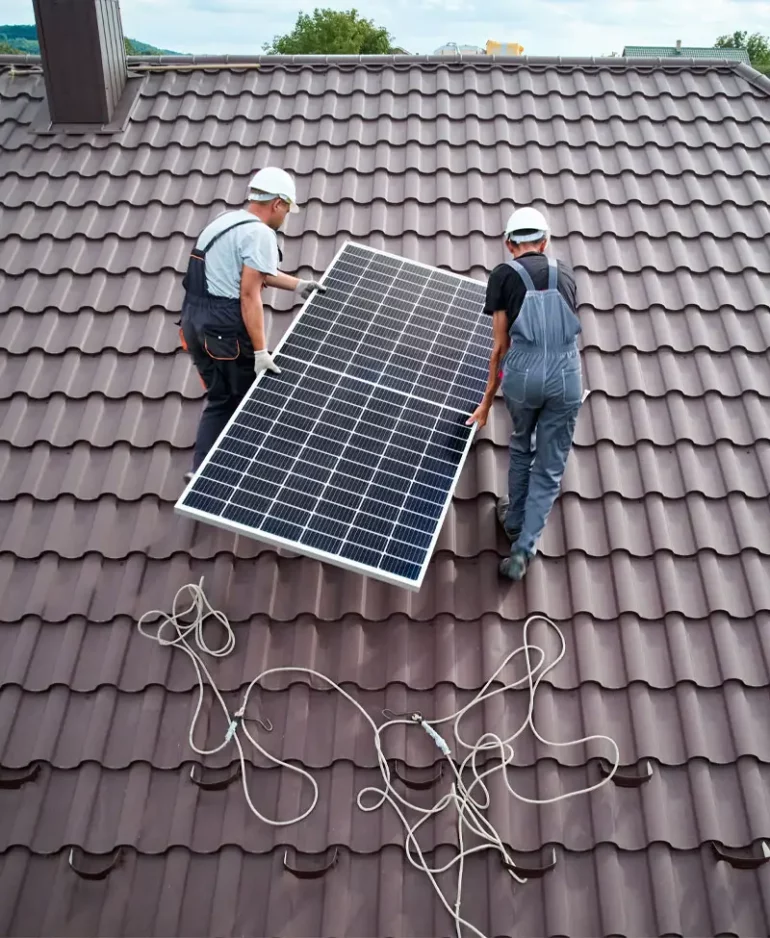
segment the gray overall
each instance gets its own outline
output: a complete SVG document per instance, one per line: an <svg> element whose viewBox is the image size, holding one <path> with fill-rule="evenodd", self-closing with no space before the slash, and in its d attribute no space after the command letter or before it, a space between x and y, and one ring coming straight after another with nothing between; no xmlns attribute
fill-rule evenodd
<svg viewBox="0 0 770 938"><path fill-rule="evenodd" d="M502 393L511 416L513 427L509 448L510 457L508 486L509 500L504 526L513 543L512 549L532 557L558 492L572 443L577 416L582 402L582 377L577 338L581 331L579 320L557 289L557 261L548 257L548 288L537 292L527 270L514 259L509 262L522 279L526 292L520 311L509 331L511 343L503 362Z"/></svg>

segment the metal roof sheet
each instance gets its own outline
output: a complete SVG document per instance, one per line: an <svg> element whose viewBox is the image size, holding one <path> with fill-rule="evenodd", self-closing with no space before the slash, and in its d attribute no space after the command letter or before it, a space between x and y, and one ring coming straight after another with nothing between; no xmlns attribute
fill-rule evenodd
<svg viewBox="0 0 770 938"><path fill-rule="evenodd" d="M540 732L557 739L604 731L618 741L626 775L653 770L637 789L613 785L566 803L536 808L493 797L492 817L525 866L557 865L522 887L513 885L496 857L471 857L464 874L474 922L486 935L756 935L770 931L770 873L719 862L713 841L756 859L770 830L768 719L770 712L770 419L767 186L770 173L769 83L739 65L602 60L399 59L366 61L262 59L257 65L148 70L132 119L119 136L36 136L32 130L44 87L36 71L0 74L0 289L6 310L0 317L0 784L0 833L0 934L453 936L453 925L422 875L408 863L392 816L359 812L356 793L377 781L375 749L361 717L333 696L295 680L260 692L253 705L273 726L260 737L268 749L313 771L322 792L317 812L294 828L274 830L247 816L239 784L205 792L190 778L197 759L186 742L197 695L190 661L139 636L135 619L150 609L168 609L177 587L197 579L233 622L237 651L212 667L229 701L264 667L308 665L343 683L375 718L384 707L440 715L469 701L521 637L524 617L538 610L558 620L568 655L544 680L535 712ZM191 457L202 392L176 338L181 275L189 243L213 214L240 201L250 173L267 160L295 172L304 213L290 219L283 241L285 269L318 276L347 237L482 279L503 257L499 231L512 206L532 201L552 219L554 250L577 270L587 398L561 493L542 540L542 554L520 586L500 586L495 566L506 545L495 520L495 497L505 490L509 421L500 400L474 446L422 591L413 595L182 520L171 513ZM549 749L524 736L512 773L517 790L530 794L578 787L600 777L596 751ZM295 779L258 761L249 776L267 815L294 813L303 799ZM393 732L387 751L405 776L431 780L437 755L423 736ZM469 738L522 718L524 695L510 694L469 715ZM457 835L439 818L422 835L437 864L451 859ZM276 343L298 308L297 297L272 294L268 341ZM207 695L198 742L220 740L226 726ZM84 883L67 865L72 846L75 866L104 870L122 846L121 862L103 879ZM316 869L333 858L336 864L317 880L297 879L283 864ZM432 804L447 781L439 779L410 799ZM210 761L227 778L234 750Z"/></svg>

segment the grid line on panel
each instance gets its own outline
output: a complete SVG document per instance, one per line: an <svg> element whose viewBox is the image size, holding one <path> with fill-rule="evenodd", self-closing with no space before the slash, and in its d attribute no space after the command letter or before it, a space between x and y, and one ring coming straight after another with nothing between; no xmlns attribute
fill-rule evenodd
<svg viewBox="0 0 770 938"><path fill-rule="evenodd" d="M382 361L365 353L358 356L359 364L362 357L371 358L373 365L373 375L379 365L380 373L376 378L367 379L380 383L382 375L396 352L430 280L430 275L425 273L423 282L415 281L415 287L420 288L417 297L399 298L391 295L391 291L400 288L399 274L403 277L406 262L391 261L393 265L397 264L393 273L387 273L387 279L380 281L385 288L378 300L373 302L373 308L369 309L354 303L350 296L340 308L334 311L337 322L342 316L345 308L355 308L368 314L369 319L349 363L345 367L345 373L351 374L349 370L356 362L355 352L361 350L374 325L381 325L377 315L384 307L386 302L397 300L404 305L405 318L401 321L393 319L401 328L391 330L397 333L392 346ZM328 293L334 286L327 286L327 293L319 297L318 304L321 311L333 311L324 304L331 303L333 294ZM312 362L316 363L317 358L327 346L322 342L320 348L313 352ZM376 261L371 261L365 272L371 274L380 272L375 266ZM328 278L327 284L332 284L332 278ZM326 336L330 335L331 329L327 329ZM351 375L360 378L362 374ZM358 296L359 304L363 300Z"/></svg>
<svg viewBox="0 0 770 938"><path fill-rule="evenodd" d="M441 437L453 424L435 403L429 402L420 407L404 395L387 389L371 387L367 396L363 392L356 421L339 442L339 455L328 468L325 484L305 507L307 516L296 542L304 543L304 535L317 515L334 517L333 505L345 506L345 495L349 496L346 510L352 513L337 537L339 554L360 563L377 564L385 568L411 563L416 570L432 540L437 518L441 514L458 468L463 448L461 440L456 447L447 447ZM378 394L390 399L391 429L378 457L365 474L365 486L354 497L343 489L334 490L333 481L337 466L344 459L350 460L350 449L360 438L357 429L366 415L367 402ZM235 469L239 456L227 448L233 441L232 434L225 437L202 472L199 488L201 493L220 502L218 515L241 521L249 519L245 506L236 504L236 496L244 484L221 478L218 467ZM318 429L323 426L324 410L321 405L306 438L292 457L285 458L279 483L260 513L262 521L258 525L253 517L255 530L261 530L285 508L286 492L301 494L315 483L298 473L297 468ZM423 444L416 453L411 466L402 463L404 473L389 490L400 497L382 501L372 494L373 489L384 490L386 483L378 475L383 464L387 463L387 473L393 473L393 436L407 424L422 432ZM238 466L239 477L269 481L271 468L261 462L270 451L270 429L266 429L263 439L255 443L249 468ZM422 472L423 476L414 500L431 506L430 514L408 507L410 496ZM326 384L331 392L325 399L334 402L336 389L347 379L341 378L335 385ZM455 455L439 466L436 450ZM246 428L253 427L252 415L246 410L241 424ZM270 428L281 428L277 418L267 415ZM227 494L223 499L218 491L220 486L227 486ZM389 521L384 528L381 523L389 511ZM228 513L223 506L234 504L235 508ZM264 407L251 396L249 403ZM348 378L357 389L362 383ZM409 422L411 408L416 423ZM325 500L332 501L332 507L325 506ZM411 468L412 479L406 472Z"/></svg>
<svg viewBox="0 0 770 938"><path fill-rule="evenodd" d="M403 408L398 418L394 421L383 449L379 456L362 496L361 501L356 510L342 539L343 546L348 543L352 532L366 502L377 474L385 458L394 435L400 425L403 413ZM387 547L392 539L393 533L397 526L415 479L424 460L427 449L423 449L420 458L411 475L411 480L394 522L394 526L387 537L385 545L379 553L380 557L378 566L382 564L382 560L387 554ZM430 434L431 437L438 426L440 416L436 416L434 427ZM437 492L441 491L434 486L429 486ZM406 482L410 477L404 477Z"/></svg>
<svg viewBox="0 0 770 938"><path fill-rule="evenodd" d="M227 437L222 442L222 444L212 456L212 462L216 462L217 455L221 452L228 453L227 446ZM370 434L359 434L358 438L367 441L378 442L379 438ZM406 471L411 468L409 463L398 458L398 453L395 457L391 457L392 461L401 464ZM437 462L441 462L448 467L454 468L454 464L450 461L438 456L430 457ZM314 435L320 439L330 442L334 442L331 438L319 433ZM263 448L271 452L278 453L263 442ZM324 450L317 450L308 443L306 448L320 453ZM400 444L392 444L397 449L406 451ZM250 467L249 471L253 472L255 467ZM406 480L410 476L404 476ZM370 424L365 424L368 426L374 426Z"/></svg>
<svg viewBox="0 0 770 938"><path fill-rule="evenodd" d="M334 333L334 326L330 329L324 329L322 324L329 321L322 318L315 308L310 308L302 314L301 320L303 329L317 332L320 336L331 340L336 339L343 342L345 337ZM424 355L424 349L407 342L402 342L399 347L407 352L412 350L416 353L414 360L419 361L418 355ZM451 368L456 365L456 359L439 351L434 353L434 357L447 361L447 368ZM488 357L480 352L468 350L467 355L484 363L488 364ZM344 346L337 344L333 341L328 342L332 346L346 352L351 351ZM472 333L466 330L466 334L472 338L477 335L477 325ZM393 332L397 332L389 326L380 324L381 328ZM348 308L364 310L351 303L347 303ZM491 336L488 344L491 349ZM313 339L313 341L321 341L321 339ZM388 320L392 317L382 317ZM296 335L292 333L292 339Z"/></svg>
<svg viewBox="0 0 770 938"><path fill-rule="evenodd" d="M301 456L307 445L307 441L312 435L315 429L320 423L324 413L333 399L335 390L340 386L343 377L341 374L337 376L337 380L315 419L312 426L308 431L305 441L297 452L291 464L287 469L285 478L279 486L274 495L265 513L265 518L270 516L273 508L278 501L279 496L285 485L285 479L289 477L292 471L299 461ZM249 468L250 472L257 457L256 453ZM348 431L348 441L352 436L354 428ZM273 426L276 426L278 420L274 420ZM344 452L344 443L340 452Z"/></svg>
<svg viewBox="0 0 770 938"><path fill-rule="evenodd" d="M290 477L290 481L299 480L298 485L292 485L287 482L285 486L286 490L300 495L304 495L308 494L307 484L312 484L314 480L295 472ZM268 483L274 482L269 477L270 473L265 471L265 467L258 464L257 469L254 473L254 477ZM334 495L339 493L335 487L331 487L326 491L329 493L327 497L329 502L342 506L342 501L334 502ZM423 519L427 522L432 520L431 516L417 512L411 512L409 513ZM211 473L202 477L217 482L222 480L216 478L216 473ZM323 514L324 503L320 501L314 511L317 513ZM362 514L367 514L373 518L377 518L381 515L375 515L359 509ZM221 502L223 506L227 503L216 496L209 496ZM388 504L373 498L370 500L382 505ZM413 526L408 524L404 526L416 530L422 530ZM267 452L275 452L266 447ZM391 490L395 493L398 490ZM441 490L436 489L437 493Z"/></svg>
<svg viewBox="0 0 770 938"><path fill-rule="evenodd" d="M410 390L392 386L393 391L430 403L448 407L462 413L467 413L467 407L459 406L451 401L461 398L468 401L475 407L483 390L483 385L486 381L488 370L488 362L483 366L477 366L479 381L474 383L471 376L449 372L448 368L442 371L434 364L425 359L421 368L416 373ZM449 388L445 393L445 400L439 401L423 396L415 389L423 378L430 379L432 384L439 382L449 383ZM377 381L371 378L350 375L360 381L377 385L385 384L381 376ZM281 350L281 356L301 363L306 360L295 354ZM314 362L314 367L321 368L333 374L340 374L339 368L333 368L327 365ZM332 344L330 348L340 348ZM471 334L468 343L473 338Z"/></svg>
<svg viewBox="0 0 770 938"><path fill-rule="evenodd" d="M335 473L344 459L348 444L342 447L327 479L317 499L314 510L317 510L318 505L323 502L325 494L328 490ZM349 433L347 444L353 438L362 418L366 412L366 408L376 391L376 385L370 385L366 399L361 406L361 410L354 424ZM361 496L361 505L365 501L367 493L381 461L385 450L380 454L369 479L366 488ZM340 549L344 548L350 529L351 522L341 540ZM303 528L301 538L308 528L307 522ZM393 428L388 438L394 433ZM394 420L394 429L396 424Z"/></svg>
<svg viewBox="0 0 770 938"><path fill-rule="evenodd" d="M314 453L323 454L325 450L317 449L311 445L315 437L320 441L336 442L330 438L314 432L309 438L310 442L304 444L304 448ZM403 467L405 474L401 477L408 482L412 475L408 471L412 468L408 462L398 459L398 453L394 456L389 456L390 463L395 463L399 466ZM356 438L364 441L379 442L378 438L368 435L357 434ZM430 457L436 462L442 462L445 466L454 468L453 464L447 460L443 460L438 457ZM278 451L272 449L263 442L262 449L280 456ZM404 451L400 444L391 444L397 449ZM253 466L251 466L248 472L256 474ZM394 471L393 476L398 475ZM439 490L436 486L430 486ZM396 431L391 431L391 435Z"/></svg>
<svg viewBox="0 0 770 938"><path fill-rule="evenodd" d="M466 414L475 408L486 384L489 352L492 345L491 326L483 311L484 286L480 283L403 260L394 260L383 271L372 262L364 270L365 277L342 252L325 279L328 293L316 295L305 308L280 351L282 355L339 372L341 355L348 356L343 372L361 379L381 384L432 403L438 403ZM366 278L364 299L355 296L355 290ZM371 281L376 280L381 289L372 297ZM459 313L454 310L467 299L468 308ZM353 254L356 262L364 252L359 250ZM335 298L335 286L344 296ZM453 355L446 347L451 345L456 349ZM364 325L360 313L367 317Z"/></svg>
<svg viewBox="0 0 770 938"><path fill-rule="evenodd" d="M284 413L294 413L290 405L298 402L298 398L291 398L286 400L283 404L272 404L263 400L260 403L260 407L269 407ZM408 400L410 397L416 400L431 406L438 406L435 401L426 400L412 396L400 391L392 389L385 389L401 396ZM380 436L376 435L377 424L365 422L366 427L372 427L372 434L361 434L365 438L378 440ZM339 402L332 397L328 402L328 406L331 411L337 413L342 413L342 411L337 411L333 405ZM387 416L385 412L377 409L374 405L376 401L371 404L372 413L384 416ZM319 400L317 406L322 406L327 400L320 395L317 395ZM245 406L240 413L248 412L251 401L247 400ZM323 369L326 373L337 375L340 374L327 369ZM238 413L235 419L235 423L241 423ZM363 383L367 383L360 379L351 379ZM305 364L293 359L291 359L300 365ZM412 426L419 428L419 424L413 423ZM301 403L313 403L306 400ZM407 453L411 450L403 447ZM317 368L322 368L322 366L311 366ZM302 416L298 411L296 416ZM268 394L273 392L268 390ZM277 419L274 424L277 425ZM412 423L407 420L406 423Z"/></svg>
<svg viewBox="0 0 770 938"><path fill-rule="evenodd" d="M315 317L324 323L330 320L322 313L333 313L337 319L342 311L335 306L325 305L332 302L332 295L328 294L330 282L327 280L327 292L314 297L309 307L303 312L302 319ZM467 319L450 310L443 310L439 304L431 312L441 313L443 323L450 329L456 330L455 339L461 339L468 333ZM410 313L410 321L414 327L432 331L437 323L435 317L426 315L418 308ZM404 331L401 325L402 320L386 311L381 315L382 327L399 334ZM369 315L373 312L362 304L352 301L359 298L351 289L349 299L343 303L345 308ZM459 286L453 299L458 300L460 295ZM394 277L391 289L400 282ZM485 295L481 292L478 299L483 300ZM409 303L419 304L419 298ZM382 306L387 297L383 297ZM400 303L406 301L399 298ZM428 280L426 287L431 284Z"/></svg>

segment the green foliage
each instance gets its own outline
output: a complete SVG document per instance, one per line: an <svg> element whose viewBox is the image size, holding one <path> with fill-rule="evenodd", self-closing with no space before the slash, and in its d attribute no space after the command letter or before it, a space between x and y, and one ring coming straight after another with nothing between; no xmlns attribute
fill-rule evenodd
<svg viewBox="0 0 770 938"><path fill-rule="evenodd" d="M765 73L770 69L770 40L759 33L755 33L749 36L748 31L743 31L736 31L731 35L724 35L717 38L715 46L719 48L725 48L746 49L753 67Z"/></svg>
<svg viewBox="0 0 770 938"><path fill-rule="evenodd" d="M125 53L132 55L179 55L180 53L158 47L132 39L126 39L126 43L130 44L133 51ZM128 49L128 45L125 47Z"/></svg>
<svg viewBox="0 0 770 938"><path fill-rule="evenodd" d="M35 25L0 25L0 54L17 54L40 55L40 49ZM124 43L127 55L176 55L180 54L169 50L165 50L136 40L125 38Z"/></svg>
<svg viewBox="0 0 770 938"><path fill-rule="evenodd" d="M10 41L14 45L18 44L12 40L31 40L36 43L37 41L37 34L36 27L33 23L32 25L0 25L0 36Z"/></svg>
<svg viewBox="0 0 770 938"><path fill-rule="evenodd" d="M356 54L371 55L396 53L402 51L392 45L393 40L385 28L375 26L371 20L360 18L356 9L345 11L315 8L311 16L300 12L293 30L286 35L274 37L273 42L264 44L263 49L270 54L296 55L315 54Z"/></svg>
<svg viewBox="0 0 770 938"><path fill-rule="evenodd" d="M7 46L11 48L12 52L5 52L2 54L14 54L39 55L39 46L36 39L31 40L21 37L17 37L3 33L2 30L9 27L0 27L0 43L3 43L3 49Z"/></svg>

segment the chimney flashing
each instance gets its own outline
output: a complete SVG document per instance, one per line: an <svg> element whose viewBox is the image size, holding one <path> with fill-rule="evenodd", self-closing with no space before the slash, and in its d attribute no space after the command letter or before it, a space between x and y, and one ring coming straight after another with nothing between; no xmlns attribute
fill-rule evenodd
<svg viewBox="0 0 770 938"><path fill-rule="evenodd" d="M30 132L39 135L57 135L61 134L78 135L113 135L121 132L126 128L135 103L139 96L145 77L144 75L130 75L127 79L122 95L109 123L83 123L52 121L47 96L42 100L40 108L30 125Z"/></svg>

